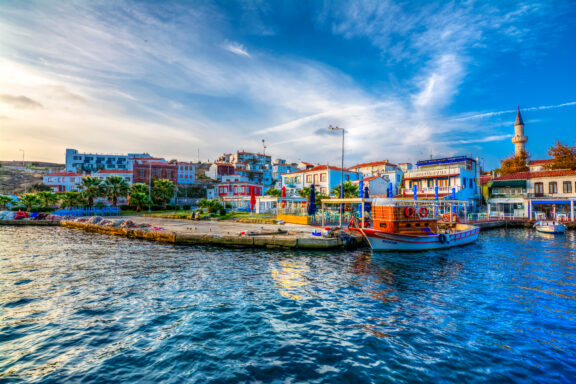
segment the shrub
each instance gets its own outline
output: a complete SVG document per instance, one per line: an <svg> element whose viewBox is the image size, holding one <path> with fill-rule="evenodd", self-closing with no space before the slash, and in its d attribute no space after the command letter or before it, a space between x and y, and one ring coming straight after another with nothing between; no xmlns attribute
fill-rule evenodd
<svg viewBox="0 0 576 384"><path fill-rule="evenodd" d="M191 205L189 204L184 204L182 207L183 210L189 210L191 209Z"/></svg>
<svg viewBox="0 0 576 384"><path fill-rule="evenodd" d="M226 209L222 207L221 209L220 207L219 214L221 216L227 215L226 214Z"/></svg>

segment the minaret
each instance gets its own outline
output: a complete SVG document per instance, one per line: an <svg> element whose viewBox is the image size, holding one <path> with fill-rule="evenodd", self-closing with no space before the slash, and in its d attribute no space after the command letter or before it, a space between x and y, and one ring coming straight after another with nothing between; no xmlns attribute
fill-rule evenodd
<svg viewBox="0 0 576 384"><path fill-rule="evenodd" d="M515 130L515 134L511 141L515 144L515 156L519 156L522 152L526 152L525 148L525 144L529 138L524 135L524 125L520 111L518 105L518 110L517 115L514 126Z"/></svg>

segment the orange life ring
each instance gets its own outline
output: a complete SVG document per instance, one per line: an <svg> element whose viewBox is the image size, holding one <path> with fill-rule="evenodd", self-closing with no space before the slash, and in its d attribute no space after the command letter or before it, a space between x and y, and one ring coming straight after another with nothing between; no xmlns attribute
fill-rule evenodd
<svg viewBox="0 0 576 384"><path fill-rule="evenodd" d="M457 222L458 222L458 218L456 214L457 213L451 212L453 213L447 212L445 213L444 213L442 217L442 221L447 222L452 222L450 221ZM452 217L455 220L451 220Z"/></svg>
<svg viewBox="0 0 576 384"><path fill-rule="evenodd" d="M404 212L406 217L411 218L414 216L415 212L415 208L411 206L406 207L406 208Z"/></svg>
<svg viewBox="0 0 576 384"><path fill-rule="evenodd" d="M419 216L422 218L424 218L428 216L428 209L425 207L421 207L419 210Z"/></svg>

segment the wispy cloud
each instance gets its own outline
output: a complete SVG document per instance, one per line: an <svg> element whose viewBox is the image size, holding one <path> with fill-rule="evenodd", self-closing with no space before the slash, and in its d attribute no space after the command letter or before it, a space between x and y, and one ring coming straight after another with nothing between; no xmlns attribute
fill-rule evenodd
<svg viewBox="0 0 576 384"><path fill-rule="evenodd" d="M236 42L228 42L223 45L224 49L235 54L242 56L251 57L247 50L243 45Z"/></svg>
<svg viewBox="0 0 576 384"><path fill-rule="evenodd" d="M471 115L452 119L454 121L462 121L478 119L488 118L501 115L513 113L517 112L516 108L511 110L507 110L491 112L476 114ZM576 101L553 105L548 105L532 107L522 107L521 110L524 111L533 111L554 109L567 107L576 106Z"/></svg>
<svg viewBox="0 0 576 384"><path fill-rule="evenodd" d="M18 96L6 94L0 94L0 102L8 104L16 108L25 109L36 109L43 108L42 104L28 97L24 96Z"/></svg>

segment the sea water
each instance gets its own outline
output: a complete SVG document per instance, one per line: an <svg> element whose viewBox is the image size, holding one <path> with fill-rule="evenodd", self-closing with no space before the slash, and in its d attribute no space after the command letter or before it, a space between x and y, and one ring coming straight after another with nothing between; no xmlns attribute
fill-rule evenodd
<svg viewBox="0 0 576 384"><path fill-rule="evenodd" d="M127 382L158 383L388 383L438 382L479 383L565 383L576 382L576 236L572 230L563 235L546 235L531 230L509 229L482 232L477 243L459 248L415 253L373 253L369 250L320 252L175 246L88 233L59 227L0 227L0 382L83 383Z"/></svg>

